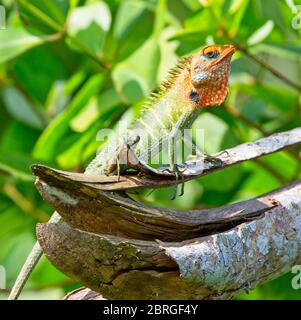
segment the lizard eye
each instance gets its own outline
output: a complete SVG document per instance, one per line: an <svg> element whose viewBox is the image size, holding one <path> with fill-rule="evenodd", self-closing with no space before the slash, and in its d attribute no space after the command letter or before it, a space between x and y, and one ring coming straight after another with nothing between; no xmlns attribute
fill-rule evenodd
<svg viewBox="0 0 301 320"><path fill-rule="evenodd" d="M218 51L215 49L211 47L208 47L204 49L203 54L206 58L210 59L214 59L218 57L220 55L219 51Z"/></svg>

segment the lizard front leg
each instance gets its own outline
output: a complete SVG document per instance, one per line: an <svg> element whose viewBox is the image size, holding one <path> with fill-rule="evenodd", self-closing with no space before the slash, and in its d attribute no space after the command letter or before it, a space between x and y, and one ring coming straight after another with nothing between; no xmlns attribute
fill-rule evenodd
<svg viewBox="0 0 301 320"><path fill-rule="evenodd" d="M190 156L196 157L201 156L205 156L201 149L196 145L191 136L192 135L188 135L188 136L184 134L182 139L183 139L184 144L189 148L191 148L191 152L192 152Z"/></svg>
<svg viewBox="0 0 301 320"><path fill-rule="evenodd" d="M204 153L195 143L192 138L193 137L187 137L185 134L183 137L183 141L185 145L189 148L191 148L192 154L188 156L188 160L193 161L198 161L202 160L207 163L218 166L222 164L222 160L216 157L217 156L218 156L222 153L218 153L214 156L209 155ZM225 151L221 152L224 153Z"/></svg>
<svg viewBox="0 0 301 320"><path fill-rule="evenodd" d="M181 185L181 191L179 195L181 197L184 193L184 186L183 175L178 166L176 157L177 157L176 147L177 141L179 137L177 136L181 135L182 137L182 132L181 127L183 123L183 122L182 118L174 127L169 136L168 141L168 149L169 167L169 171L174 173L175 175L176 180L176 184L173 196L172 195L172 200L174 200L177 194L177 190L179 178L182 180Z"/></svg>

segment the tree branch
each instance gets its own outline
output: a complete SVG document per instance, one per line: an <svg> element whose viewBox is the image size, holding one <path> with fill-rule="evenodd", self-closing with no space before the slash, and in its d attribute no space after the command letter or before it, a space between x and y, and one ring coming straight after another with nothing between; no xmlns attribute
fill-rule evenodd
<svg viewBox="0 0 301 320"><path fill-rule="evenodd" d="M153 169L138 161L133 167L146 173L145 175L124 175L120 177L114 176L90 176L85 174L66 172L49 168L41 165L33 165L32 170L35 175L47 181L52 178L61 180L67 183L77 182L84 185L99 190L109 191L126 190L141 188L157 188L174 185L175 181L173 173L163 172L164 167L157 170ZM276 152L281 150L301 143L301 127L288 131L274 134L256 141L244 143L232 148L225 150L215 157L221 159L221 164L214 165L205 163L202 161L188 161L182 165L182 173L184 177L184 181L188 181L199 177L231 166L247 160L255 159L262 156ZM135 159L129 159L133 162L137 161L136 157ZM135 157L132 153L130 156Z"/></svg>
<svg viewBox="0 0 301 320"><path fill-rule="evenodd" d="M274 278L290 270L291 266L301 262L301 180L257 200L261 201L267 197L275 204L263 214L258 214L256 218L252 218L234 227L228 226L224 232L214 232L209 236L201 236L193 239L175 242L149 241L88 232L73 227L65 222L39 224L37 228L38 240L48 258L58 269L109 299L193 299L228 298L241 291L250 289L257 285ZM163 217L154 224L144 220L144 225L153 230L160 226L164 221ZM251 200L244 203L246 210L253 205ZM232 212L234 216L241 213Z"/></svg>
<svg viewBox="0 0 301 320"><path fill-rule="evenodd" d="M126 188L149 186L145 179L157 187L168 185L174 183L173 177L162 174L158 176L125 176L119 183L116 177L92 177L64 172L41 166L34 166L33 171L37 176L36 185L44 199L54 207L65 221L37 225L38 240L45 254L58 269L96 292L81 289L65 299L210 299L229 298L242 291L247 290L289 271L292 266L301 262L301 179L282 188L250 200L213 209L184 211L158 208L137 203L122 195L103 190L122 190ZM223 160L223 165L200 171L200 163L187 163L183 166L188 180L237 163L271 153L301 142L301 127L290 131L276 134L251 143L243 144L228 150L219 157Z"/></svg>

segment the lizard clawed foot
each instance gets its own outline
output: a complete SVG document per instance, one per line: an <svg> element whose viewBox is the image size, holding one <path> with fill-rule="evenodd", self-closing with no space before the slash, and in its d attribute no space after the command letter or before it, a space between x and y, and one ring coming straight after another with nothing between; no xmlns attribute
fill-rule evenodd
<svg viewBox="0 0 301 320"><path fill-rule="evenodd" d="M181 188L179 196L183 196L184 194L184 183L185 185L183 173L179 170L179 168L177 164L173 164L171 168L165 169L162 171L166 171L170 173L174 173L176 180L176 182L173 194L171 200L175 200L176 196L177 196L177 192L178 188L179 180L181 180Z"/></svg>
<svg viewBox="0 0 301 320"><path fill-rule="evenodd" d="M127 148L129 149L133 148L140 140L140 136L136 135L138 136L133 137L127 141L126 140Z"/></svg>
<svg viewBox="0 0 301 320"><path fill-rule="evenodd" d="M223 161L219 158L213 156L207 155L205 155L204 160L205 163L211 164L215 166L219 166L222 165Z"/></svg>
<svg viewBox="0 0 301 320"><path fill-rule="evenodd" d="M206 155L207 154L202 154L200 155L189 155L187 159L189 161L197 162L200 161L205 161L203 162L212 166L220 166L224 163L223 162L221 159L214 156Z"/></svg>
<svg viewBox="0 0 301 320"><path fill-rule="evenodd" d="M230 154L228 150L224 150L219 152L215 154L214 153L214 157L222 157L225 153L226 157L231 158Z"/></svg>

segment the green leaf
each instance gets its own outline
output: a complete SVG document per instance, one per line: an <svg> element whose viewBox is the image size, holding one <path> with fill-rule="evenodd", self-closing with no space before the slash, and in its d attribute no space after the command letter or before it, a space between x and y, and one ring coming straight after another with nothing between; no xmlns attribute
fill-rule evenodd
<svg viewBox="0 0 301 320"><path fill-rule="evenodd" d="M68 77L68 70L66 65L63 60L51 51L45 46L40 46L42 47L35 48L26 53L21 57L19 57L13 66L13 74L16 80L25 91L29 95L43 105L53 84L54 81L60 81ZM72 59L69 54L69 60L73 60Z"/></svg>
<svg viewBox="0 0 301 320"><path fill-rule="evenodd" d="M112 77L116 90L119 92L122 98L126 103L131 104L137 102L143 98L152 90L154 89L157 83L156 80L157 79L158 67L160 63L160 48L157 39L150 37L140 49L133 53L130 57L116 65L115 69L113 70Z"/></svg>
<svg viewBox="0 0 301 320"><path fill-rule="evenodd" d="M298 104L298 93L295 92L280 85L265 83L258 84L256 83L240 83L238 84L233 84L233 87L237 88L241 91L260 98L268 104L277 107L281 111L287 113L292 113L297 108Z"/></svg>
<svg viewBox="0 0 301 320"><path fill-rule="evenodd" d="M30 167L33 163L33 161L20 155L4 155L0 154L0 172L3 172L18 180L34 182L34 178L30 173Z"/></svg>
<svg viewBox="0 0 301 320"><path fill-rule="evenodd" d="M190 29L185 29L177 32L172 36L168 39L171 41L179 41L179 46L177 50L178 55L180 55L180 56L193 53L202 46L206 43L206 41L207 37L213 34L215 34L215 30L209 29L211 28L204 29L200 29L194 28L192 29L188 28Z"/></svg>
<svg viewBox="0 0 301 320"><path fill-rule="evenodd" d="M30 127L20 122L16 121L12 121L7 127L4 133L1 137L0 149L1 153L8 154L14 153L21 154L30 154L33 147L35 143L41 132L38 130ZM26 139L23 138L26 137Z"/></svg>
<svg viewBox="0 0 301 320"><path fill-rule="evenodd" d="M12 286L17 274L26 258L27 254L31 248L34 242L34 237L29 230L34 227L34 220L26 215L15 205L11 204L7 210L1 211L0 218L0 223L1 227L0 232L0 240L1 244L0 257L1 264L6 268L7 274L7 286Z"/></svg>
<svg viewBox="0 0 301 320"><path fill-rule="evenodd" d="M203 177L200 181L200 182L204 187L207 191L209 194L209 190L218 193L218 192L222 193L222 192L226 193L227 191L232 193L229 197L233 196L233 191L233 190L241 180L243 178L242 175L242 171L241 169L238 165L237 167L229 168L225 169L220 172L214 173L210 175L206 176ZM215 199L215 204L218 205L219 203L219 199ZM223 181L223 184L218 182ZM222 194L220 194L219 197L222 197ZM204 200L205 201L208 199Z"/></svg>
<svg viewBox="0 0 301 320"><path fill-rule="evenodd" d="M231 5L229 9L229 13L231 14L231 19L229 18L229 33L233 38L237 34L240 28L242 20L246 12L247 8L249 4L249 0L231 0Z"/></svg>
<svg viewBox="0 0 301 320"><path fill-rule="evenodd" d="M161 34L159 42L161 55L160 62L160 64L158 72L158 82L162 82L161 81L166 79L169 70L174 67L177 63L178 59L176 52L177 47L177 43L175 42L168 41L170 35L174 33L174 30L171 28L166 28Z"/></svg>
<svg viewBox="0 0 301 320"><path fill-rule="evenodd" d="M64 0L56 0L52 1L46 0L39 0L39 4L41 4L46 9L45 11L53 17L55 17L56 20L62 24L64 23L65 19L65 15L63 12L65 11L66 13L68 6L68 1Z"/></svg>
<svg viewBox="0 0 301 320"><path fill-rule="evenodd" d="M261 27L257 30L248 38L247 43L250 46L255 45L261 42L267 38L272 31L274 27L274 22L271 20L269 20Z"/></svg>
<svg viewBox="0 0 301 320"><path fill-rule="evenodd" d="M20 28L7 28L9 29L0 30L0 44L1 42L0 51L0 64L6 61L14 58L30 49L43 43L44 41L42 38L35 36Z"/></svg>
<svg viewBox="0 0 301 320"><path fill-rule="evenodd" d="M156 17L154 25L153 33L153 37L157 39L160 37L160 33L161 33L163 29L165 24L166 14L167 4L167 0L159 0L157 1L156 10Z"/></svg>
<svg viewBox="0 0 301 320"><path fill-rule="evenodd" d="M105 78L104 74L92 76L70 103L69 107L62 113L58 117L53 120L40 137L34 149L34 156L42 160L48 161L52 159L56 153L56 148L66 132L68 131L70 122L90 100L93 96L99 92L103 83Z"/></svg>
<svg viewBox="0 0 301 320"><path fill-rule="evenodd" d="M203 131L204 137L204 145L199 146L205 149L206 153L211 154L215 153L221 150L224 137L228 129L228 125L221 119L214 115L209 113L202 113L193 125L193 129L201 129L205 131Z"/></svg>
<svg viewBox="0 0 301 320"><path fill-rule="evenodd" d="M236 13L236 12L240 10L244 3L248 3L250 1L240 0L225 0L223 7L223 13L226 14L228 14L227 13L232 15Z"/></svg>
<svg viewBox="0 0 301 320"><path fill-rule="evenodd" d="M94 123L98 118L101 119L106 118L107 113L112 113L113 109L116 105L121 103L119 96L114 89L110 89L103 92L102 91L99 97L95 96L91 98L89 102L79 113L76 117L74 117L70 124L72 129L76 132L82 132L88 129L92 123Z"/></svg>
<svg viewBox="0 0 301 320"><path fill-rule="evenodd" d="M99 114L98 102L97 97L93 96L90 100L87 105L83 108L77 116L73 118L70 124L71 129L76 132L83 132L98 118Z"/></svg>
<svg viewBox="0 0 301 320"><path fill-rule="evenodd" d="M249 199L268 192L281 186L278 180L267 170L263 168L257 163L252 161L249 161L242 164L245 170L251 173L249 178L244 184L243 188L239 192L236 199L238 201L246 199ZM282 170L279 168L279 172Z"/></svg>
<svg viewBox="0 0 301 320"><path fill-rule="evenodd" d="M259 287L254 289L247 293L242 293L238 295L235 299L240 300L301 300L300 290L293 289L291 284L293 277L297 275L289 272L284 275L278 278L268 282Z"/></svg>
<svg viewBox="0 0 301 320"><path fill-rule="evenodd" d="M114 24L113 34L117 41L122 45L124 41L127 41L127 39L136 28L141 19L145 18L145 12L147 11L147 7L144 2L136 1L123 1L120 5L117 12L116 17L116 21Z"/></svg>
<svg viewBox="0 0 301 320"><path fill-rule="evenodd" d="M118 9L115 20L114 24L113 33L114 38L117 43L116 53L119 61L123 60L140 47L145 41L145 39L149 38L152 32L152 25L154 22L154 16L152 11L148 7L147 3L138 1L122 1ZM146 25L145 21L150 21Z"/></svg>
<svg viewBox="0 0 301 320"><path fill-rule="evenodd" d="M65 108L70 101L71 97L79 88L84 82L88 76L86 70L80 69L79 71L74 73L67 81L55 81L52 86L48 93L46 101L45 106L49 115L52 117L58 116Z"/></svg>
<svg viewBox="0 0 301 320"><path fill-rule="evenodd" d="M34 128L42 129L44 126L43 115L41 115L41 110L34 105L27 101L27 99L18 91L14 87L9 88L4 88L4 100L7 110L11 116L20 121Z"/></svg>
<svg viewBox="0 0 301 320"><path fill-rule="evenodd" d="M58 156L56 160L62 168L67 169L73 168L86 162L87 158L91 156L91 152L88 153L84 151L86 148L94 144L97 133L101 128L106 128L110 126L113 121L114 124L114 119L119 118L124 109L120 105L120 100L118 95L115 90L109 90L102 93L99 98L97 104L97 108L98 120L93 123L89 123L89 129L84 119L81 123L80 117L81 113L75 118L76 122L80 127L85 126L85 132L78 138L76 142ZM92 98L94 104L97 102Z"/></svg>
<svg viewBox="0 0 301 320"><path fill-rule="evenodd" d="M73 10L70 15L68 26L68 31L71 35L76 37L84 44L90 49L97 53L101 52L103 48L105 41L106 35L110 28L111 22L111 14L108 5L104 2L100 1L98 2L92 3L82 7L78 7Z"/></svg>
<svg viewBox="0 0 301 320"><path fill-rule="evenodd" d="M67 170L83 164L86 160L83 152L86 146L94 140L98 131L101 129L101 124L97 121L77 139L75 143L73 143L70 147L60 154L58 155L57 159L56 159L61 168Z"/></svg>
<svg viewBox="0 0 301 320"><path fill-rule="evenodd" d="M34 176L33 176L31 171L31 167L35 162L35 160L29 155L22 154L18 153L12 153L10 154L0 154L0 160L2 164L6 164L16 172L16 174L23 175L25 181L30 181L30 182L34 181Z"/></svg>
<svg viewBox="0 0 301 320"><path fill-rule="evenodd" d="M116 89L126 103L132 104L137 102L154 89L157 84L157 78L160 62L160 47L159 45L160 35L164 27L166 12L166 0L158 0L156 8L156 18L152 35L144 44L144 45L137 50L125 60L117 64L112 74L112 78Z"/></svg>

